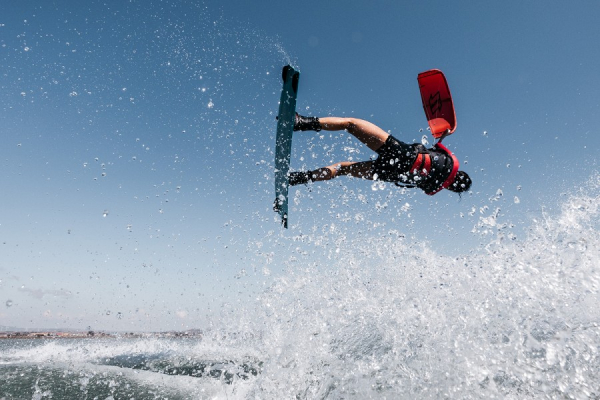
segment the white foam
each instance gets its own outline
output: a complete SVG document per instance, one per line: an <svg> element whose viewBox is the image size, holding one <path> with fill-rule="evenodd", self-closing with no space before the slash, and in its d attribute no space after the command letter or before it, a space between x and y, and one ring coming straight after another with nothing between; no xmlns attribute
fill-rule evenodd
<svg viewBox="0 0 600 400"><path fill-rule="evenodd" d="M254 393L269 396L312 398L326 397L455 398L536 398L545 395L582 398L600 384L596 371L600 365L597 347L600 342L600 281L598 215L600 179L596 175L584 190L568 199L557 216L546 216L542 222L532 224L527 240L508 242L500 229L481 251L458 257L441 256L423 244L415 244L393 237L337 241L333 237L313 238L316 244L341 250L325 265L303 265L301 259L262 296L260 313L238 315L240 330L261 331L264 335L246 343L248 348L262 354L263 372L254 382ZM492 225L500 225L496 214Z"/></svg>
<svg viewBox="0 0 600 400"><path fill-rule="evenodd" d="M321 262L306 262L301 253L289 260L289 270L260 295L256 307L223 309L223 318L199 341L177 341L161 339L54 341L30 348L9 350L2 355L2 363L29 363L99 371L118 372L147 385L170 388L184 394L212 398L491 398L590 397L600 385L598 376L600 332L600 279L598 222L600 197L600 175L594 176L585 188L565 201L558 216L545 215L532 224L526 240L510 241L498 228L485 247L462 256L451 257L438 254L425 243L412 241L391 230L387 236L349 239L332 227L326 234L302 239L330 257ZM135 355L156 356L177 360L210 360L237 365L252 364L261 372L228 384L218 378L179 376L101 365L104 358ZM493 221L481 222L496 227L507 223L496 213Z"/></svg>

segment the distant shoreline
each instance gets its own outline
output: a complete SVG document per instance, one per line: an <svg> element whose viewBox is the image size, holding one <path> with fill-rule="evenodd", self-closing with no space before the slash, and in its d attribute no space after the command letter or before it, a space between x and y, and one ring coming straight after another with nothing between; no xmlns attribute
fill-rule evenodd
<svg viewBox="0 0 600 400"><path fill-rule="evenodd" d="M10 331L0 332L0 340L21 339L93 339L112 338L116 339L125 338L202 338L202 332L198 330L184 331L141 333L127 332L129 333L112 333L93 331L88 331L84 332L80 331L75 332L59 331Z"/></svg>

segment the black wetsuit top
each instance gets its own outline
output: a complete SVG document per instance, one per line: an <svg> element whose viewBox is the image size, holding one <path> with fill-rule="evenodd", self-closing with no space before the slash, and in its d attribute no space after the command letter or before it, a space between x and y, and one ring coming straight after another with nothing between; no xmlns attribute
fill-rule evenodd
<svg viewBox="0 0 600 400"><path fill-rule="evenodd" d="M378 176L374 179L397 183L409 186L415 186L421 189L427 193L431 193L439 189L451 173L453 165L453 160L444 152L438 150L434 147L429 149L425 148L422 144L408 144L400 141L390 135L383 146L377 150L379 156L374 162L374 173ZM428 175L423 176L411 173L410 170L420 153L431 155L431 169Z"/></svg>

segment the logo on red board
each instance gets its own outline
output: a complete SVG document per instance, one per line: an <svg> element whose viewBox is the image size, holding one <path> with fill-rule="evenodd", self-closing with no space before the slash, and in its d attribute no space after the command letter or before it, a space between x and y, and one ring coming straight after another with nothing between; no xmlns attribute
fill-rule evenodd
<svg viewBox="0 0 600 400"><path fill-rule="evenodd" d="M439 91L434 94L430 95L429 102L429 108L432 115L434 115L442 110L442 102L440 93Z"/></svg>

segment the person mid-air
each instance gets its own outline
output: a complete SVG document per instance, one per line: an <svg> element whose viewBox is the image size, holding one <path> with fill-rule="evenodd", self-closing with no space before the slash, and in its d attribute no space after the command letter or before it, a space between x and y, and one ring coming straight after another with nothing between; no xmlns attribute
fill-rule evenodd
<svg viewBox="0 0 600 400"><path fill-rule="evenodd" d="M472 181L466 172L458 170L458 161L454 155L440 143L428 149L421 144L407 144L397 139L372 123L361 119L353 118L329 117L307 117L296 114L294 125L294 131L338 131L345 130L379 155L375 160L355 162L344 161L314 170L289 172L289 182L291 186L312 182L330 180L343 174L365 179L392 182L404 187L416 187L422 189L427 195L433 195L445 188L453 192L460 193L470 190Z"/></svg>

